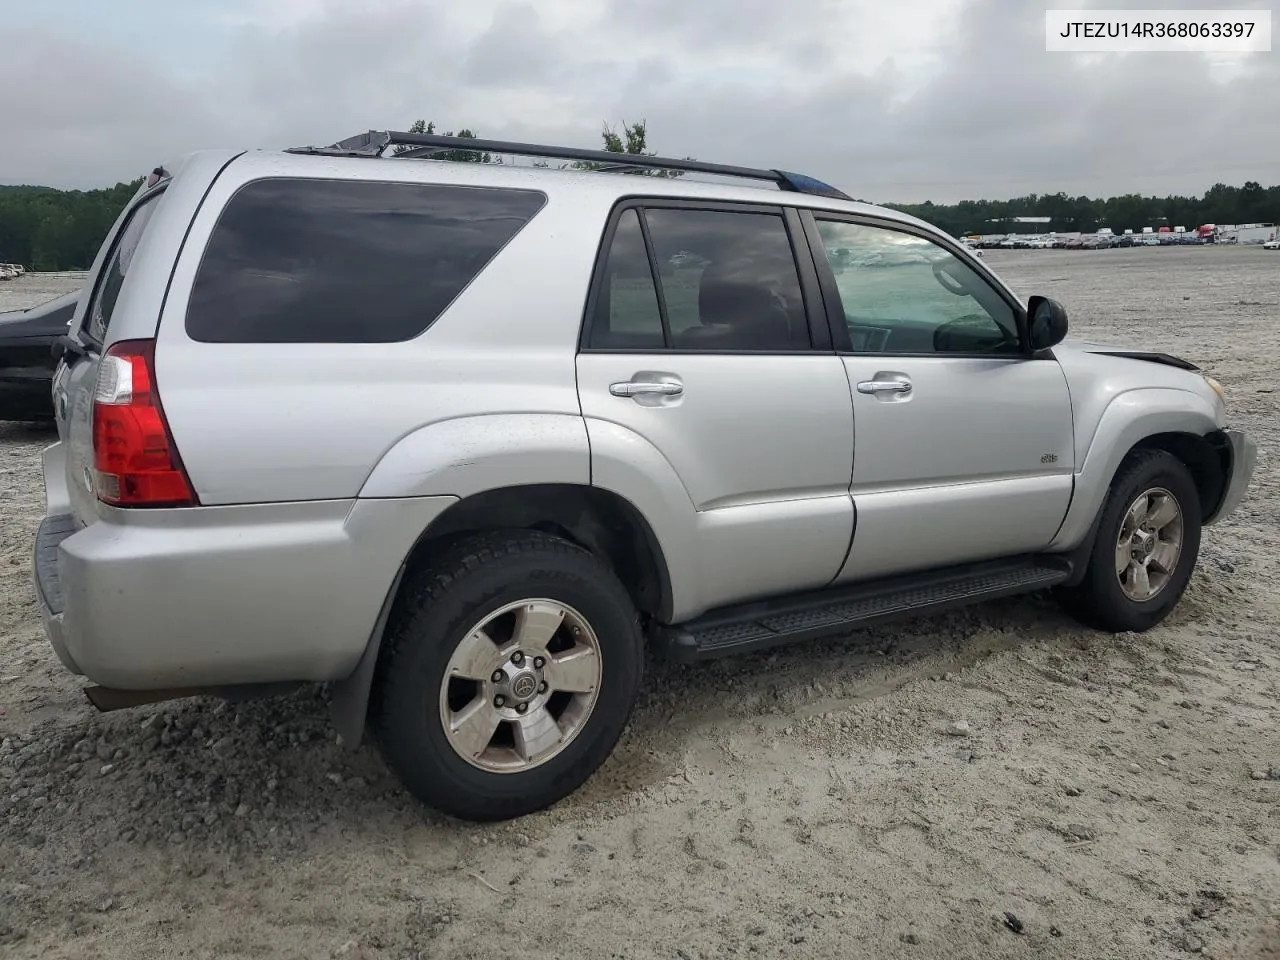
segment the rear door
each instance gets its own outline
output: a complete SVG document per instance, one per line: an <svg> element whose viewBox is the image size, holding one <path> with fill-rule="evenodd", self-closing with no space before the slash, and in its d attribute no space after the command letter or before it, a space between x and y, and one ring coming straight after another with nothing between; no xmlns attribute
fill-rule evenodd
<svg viewBox="0 0 1280 960"><path fill-rule="evenodd" d="M615 211L596 277L578 369L579 393L591 443L594 482L610 476L608 464L655 450L652 469L673 470L688 497L682 504L669 495L661 507L688 535L680 538L696 557L679 559L692 576L683 579L676 618L740 599L826 584L840 568L852 533L852 504L847 491L852 467L852 404L843 365L832 349L813 269L795 213L775 207L638 201ZM639 503L644 492L625 489L626 475L618 475L619 493Z"/></svg>
<svg viewBox="0 0 1280 960"><path fill-rule="evenodd" d="M120 219L105 249L105 255L84 289L89 299L77 311L78 321L68 333L66 351L54 377L54 405L59 435L66 448L67 487L75 515L85 524L97 517L98 503L94 489L93 468L92 406L100 359L141 241L158 207L165 187L161 186L140 193Z"/></svg>

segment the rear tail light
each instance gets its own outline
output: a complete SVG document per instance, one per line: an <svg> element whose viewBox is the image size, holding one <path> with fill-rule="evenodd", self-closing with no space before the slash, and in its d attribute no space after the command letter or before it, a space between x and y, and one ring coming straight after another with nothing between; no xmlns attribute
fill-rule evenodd
<svg viewBox="0 0 1280 960"><path fill-rule="evenodd" d="M93 404L93 454L97 497L106 504L123 507L169 507L194 506L198 503L167 425L156 388L153 340L121 341L107 350L100 363Z"/></svg>

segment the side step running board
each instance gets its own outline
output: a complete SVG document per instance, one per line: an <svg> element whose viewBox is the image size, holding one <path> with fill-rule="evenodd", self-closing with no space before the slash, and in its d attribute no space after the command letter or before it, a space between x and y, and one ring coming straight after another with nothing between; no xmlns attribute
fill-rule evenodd
<svg viewBox="0 0 1280 960"><path fill-rule="evenodd" d="M657 628L657 640L671 658L681 661L701 660L842 633L885 621L941 611L991 599L1041 590L1067 581L1073 569L1065 558L1043 556L1014 558L897 577L722 608L682 624Z"/></svg>

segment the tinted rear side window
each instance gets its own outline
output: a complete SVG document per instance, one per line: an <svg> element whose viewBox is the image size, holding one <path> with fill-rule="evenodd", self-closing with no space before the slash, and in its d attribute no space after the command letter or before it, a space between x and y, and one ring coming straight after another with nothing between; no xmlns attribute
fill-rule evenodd
<svg viewBox="0 0 1280 960"><path fill-rule="evenodd" d="M267 179L245 185L229 202L216 225L194 283L186 319L187 335L201 342L394 342L414 338L429 326L546 202L541 192L514 189L358 181Z"/></svg>

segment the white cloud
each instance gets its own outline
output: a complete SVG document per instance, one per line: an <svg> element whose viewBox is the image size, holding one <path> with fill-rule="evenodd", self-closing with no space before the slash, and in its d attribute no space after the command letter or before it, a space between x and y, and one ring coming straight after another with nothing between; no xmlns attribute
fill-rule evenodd
<svg viewBox="0 0 1280 960"><path fill-rule="evenodd" d="M601 123L647 118L653 147L670 154L807 171L872 200L942 200L1033 192L1199 192L1215 180L1280 180L1280 127L1258 121L1274 104L1280 68L1270 54L1234 61L1188 55L1111 56L1096 62L1043 51L1043 3L1001 0L800 0L790 6L770 0L365 0L361 6L337 0L244 0L230 6L199 8L210 26L198 64L177 76L157 49L102 39L70 17L42 29L20 24L1 41L0 89L24 91L0 119L0 180L93 186L132 176L163 158L205 146L276 147L329 142L372 127L402 128L418 117L435 120L441 129L468 126L489 137L596 145Z"/></svg>

